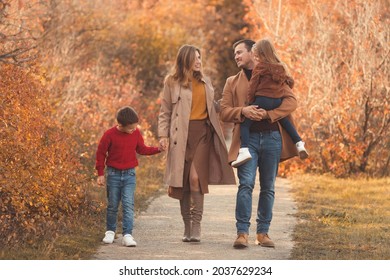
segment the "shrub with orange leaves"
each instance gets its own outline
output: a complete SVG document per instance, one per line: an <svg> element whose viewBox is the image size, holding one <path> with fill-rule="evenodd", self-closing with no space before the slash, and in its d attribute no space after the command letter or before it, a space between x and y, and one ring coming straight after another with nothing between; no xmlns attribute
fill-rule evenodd
<svg viewBox="0 0 390 280"><path fill-rule="evenodd" d="M85 210L88 204L83 185L84 177L78 173L79 163L72 150L74 143L70 135L52 116L52 110L48 102L48 93L35 73L12 65L8 65L0 67L0 101L0 211L0 246L21 244L25 242L29 243L38 238L44 237L50 239L58 229L64 226L72 216Z"/></svg>

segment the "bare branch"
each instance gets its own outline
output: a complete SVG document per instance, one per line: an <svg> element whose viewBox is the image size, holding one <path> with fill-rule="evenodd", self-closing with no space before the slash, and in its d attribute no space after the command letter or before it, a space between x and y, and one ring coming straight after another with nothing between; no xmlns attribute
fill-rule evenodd
<svg viewBox="0 0 390 280"><path fill-rule="evenodd" d="M378 71L382 66L382 64L383 66L386 60L389 56L390 52L390 50L389 50L380 64L376 67L376 71Z"/></svg>
<svg viewBox="0 0 390 280"><path fill-rule="evenodd" d="M24 62L30 61L36 58L36 55L35 55L31 57L24 58L20 58L17 56L19 56L34 49L36 49L36 45L32 47L23 49L16 49L9 52L5 54L0 55L0 62L6 63L9 64L20 64Z"/></svg>

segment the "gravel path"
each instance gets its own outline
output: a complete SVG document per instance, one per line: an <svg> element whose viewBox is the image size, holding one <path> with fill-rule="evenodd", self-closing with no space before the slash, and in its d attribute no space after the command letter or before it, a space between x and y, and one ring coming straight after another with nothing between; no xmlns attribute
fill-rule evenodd
<svg viewBox="0 0 390 280"><path fill-rule="evenodd" d="M153 199L146 212L140 214L135 220L135 227L132 234L137 242L137 247L125 247L121 245L121 235L112 244L108 245L103 244L93 259L110 260L233 260L288 260L293 246L292 234L296 221L294 214L297 209L289 191L291 187L287 179L277 178L274 211L269 235L276 244L276 248L264 248L254 244L256 234L255 229L255 220L259 188L258 184L254 190L250 236L250 246L245 249L237 250L232 247L236 234L234 213L235 209L235 200L237 185L227 185L209 186L210 193L205 196L205 208L202 223L202 239L200 243L185 243L181 241L183 230L183 223L181 218L178 200L170 198L165 194Z"/></svg>

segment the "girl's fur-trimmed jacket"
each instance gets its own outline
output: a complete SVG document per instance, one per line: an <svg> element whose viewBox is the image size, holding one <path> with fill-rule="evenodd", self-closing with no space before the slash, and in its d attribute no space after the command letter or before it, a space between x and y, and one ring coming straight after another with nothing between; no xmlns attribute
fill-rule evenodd
<svg viewBox="0 0 390 280"><path fill-rule="evenodd" d="M253 70L251 79L250 79L248 91L248 99L249 104L254 102L256 96L263 96L271 98L281 98L286 95L286 91L291 92L294 85L294 81L292 77L288 75L282 63L271 63L259 62Z"/></svg>

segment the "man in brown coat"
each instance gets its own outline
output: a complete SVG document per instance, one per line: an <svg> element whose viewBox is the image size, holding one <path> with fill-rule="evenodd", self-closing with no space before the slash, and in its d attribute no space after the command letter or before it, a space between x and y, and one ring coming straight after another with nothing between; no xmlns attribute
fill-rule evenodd
<svg viewBox="0 0 390 280"><path fill-rule="evenodd" d="M220 116L222 121L234 123L232 141L227 161L231 162L236 159L240 146L240 132L239 125L246 117L256 121L251 127L249 150L253 159L238 167L237 172L239 183L236 201L236 218L237 238L233 244L234 248L244 248L248 246L248 240L250 221L252 209L252 194L254 189L257 167L260 174L260 193L257 212L256 244L266 247L275 247L274 242L269 238L268 233L272 217L272 212L274 200L274 188L279 162L297 155L295 146L291 139L277 121L290 115L297 108L297 101L292 92L284 98L280 106L273 110L266 111L255 106L246 106L249 82L254 66L254 62L251 50L255 42L251 40L240 40L233 45L235 60L241 71L237 74L228 78L223 91Z"/></svg>

